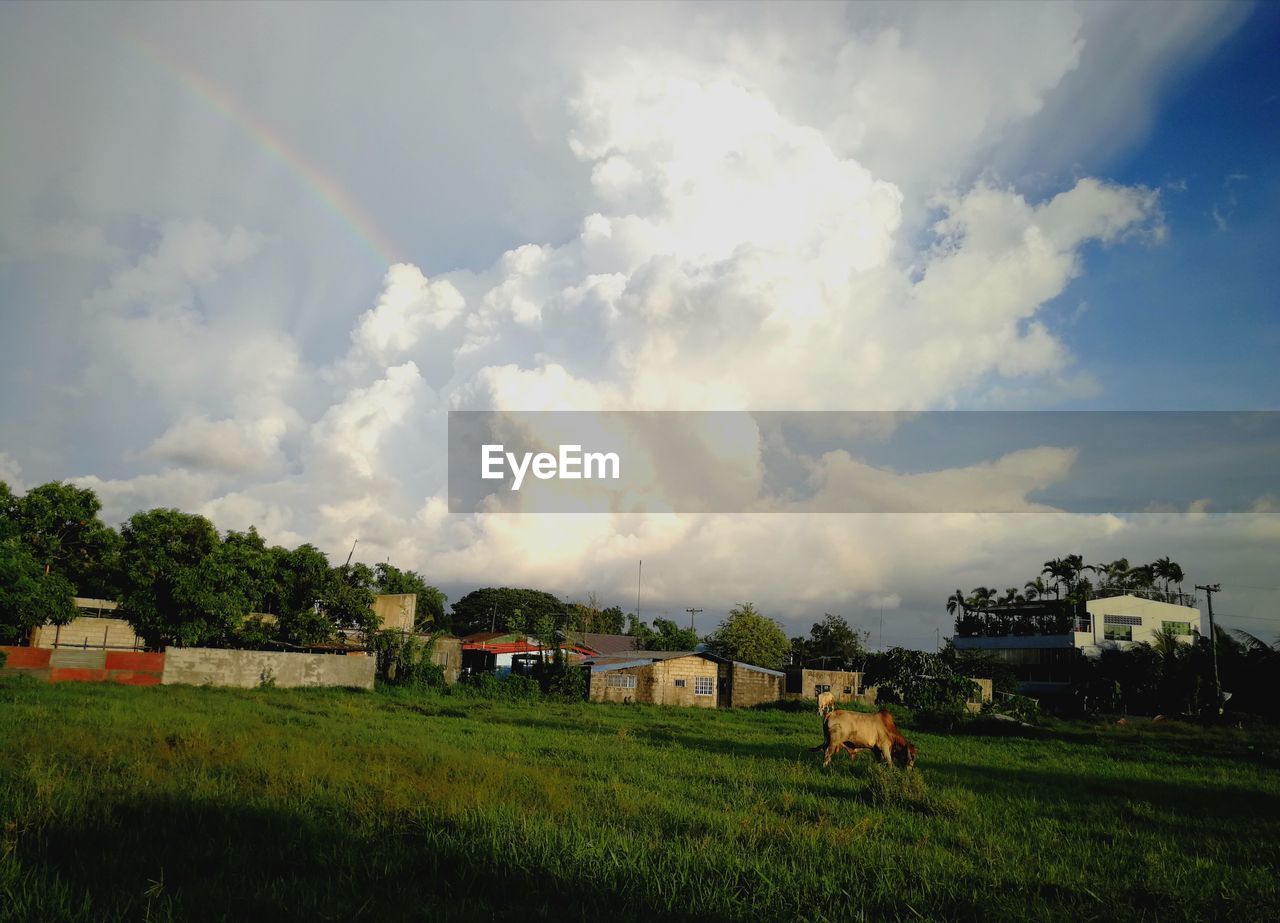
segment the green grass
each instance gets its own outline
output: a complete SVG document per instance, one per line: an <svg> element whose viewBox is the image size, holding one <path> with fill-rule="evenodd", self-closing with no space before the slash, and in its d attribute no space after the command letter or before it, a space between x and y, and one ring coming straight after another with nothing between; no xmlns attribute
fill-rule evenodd
<svg viewBox="0 0 1280 923"><path fill-rule="evenodd" d="M906 732L921 748L914 774L841 758L822 771L817 716L783 711L705 711L605 705L503 704L450 695L43 684L7 678L0 681L0 920L435 919L521 916L698 917L717 919L1280 919L1280 738L1163 725L1136 728L1060 725L1031 737Z"/></svg>

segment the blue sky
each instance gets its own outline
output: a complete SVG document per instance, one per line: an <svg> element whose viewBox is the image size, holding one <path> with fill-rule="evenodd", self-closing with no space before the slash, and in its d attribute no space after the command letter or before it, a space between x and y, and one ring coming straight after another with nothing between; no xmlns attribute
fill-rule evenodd
<svg viewBox="0 0 1280 923"><path fill-rule="evenodd" d="M1066 338L1094 367L1103 392L1079 406L1126 409L1276 409L1280 382L1275 356L1280 344L1280 308L1273 273L1280 251L1280 60L1280 7L1260 3L1245 22L1203 64L1178 79L1161 102L1146 138L1112 162L1097 165L1118 182L1160 186L1169 232L1168 240L1141 253L1100 248L1088 254L1089 270L1054 305L1063 317L1076 317Z"/></svg>
<svg viewBox="0 0 1280 923"><path fill-rule="evenodd" d="M0 8L0 321L0 476L20 488L63 477L95 488L110 522L157 504L204 512L222 529L257 525L273 542L312 542L338 556L358 537L363 555L420 569L454 595L481 584L521 584L624 603L641 557L655 613L700 605L710 620L746 598L798 629L826 611L886 619L886 641L928 643L955 585L1006 584L1062 553L1140 560L1171 554L1198 580L1270 586L1280 529L1264 495L1250 514L1211 516L1192 508L1159 516L961 517L516 517L448 515L443 498L447 409L843 410L949 408L1274 409L1277 389L1275 286L1279 11L1267 4L1061 2L946 4L7 4ZM758 486L762 434L689 431L745 492ZM1232 605L1242 619L1272 619L1278 597L1261 591ZM827 477L819 459L796 456L793 464ZM1048 464L1029 479L1050 485L1061 473Z"/></svg>

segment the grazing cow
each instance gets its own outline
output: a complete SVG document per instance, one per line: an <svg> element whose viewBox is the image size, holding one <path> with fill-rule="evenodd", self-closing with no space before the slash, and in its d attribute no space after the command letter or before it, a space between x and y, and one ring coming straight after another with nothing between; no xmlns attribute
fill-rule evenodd
<svg viewBox="0 0 1280 923"><path fill-rule="evenodd" d="M817 694L817 708L819 716L823 718L827 714L835 709L836 705L833 695L830 691L824 691Z"/></svg>
<svg viewBox="0 0 1280 923"><path fill-rule="evenodd" d="M893 765L900 760L908 770L913 768L918 749L900 734L890 713L883 709L873 714L858 713L839 710L829 712L824 719L824 744L813 747L809 751L825 750L824 768L828 766L834 754L842 748L849 752L851 761L855 760L858 753L863 750L877 751L887 765Z"/></svg>

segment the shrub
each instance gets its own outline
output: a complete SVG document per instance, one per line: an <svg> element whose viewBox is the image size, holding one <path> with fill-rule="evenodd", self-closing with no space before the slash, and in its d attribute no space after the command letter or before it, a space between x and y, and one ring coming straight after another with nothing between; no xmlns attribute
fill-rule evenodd
<svg viewBox="0 0 1280 923"><path fill-rule="evenodd" d="M389 630L375 633L372 639L372 644L377 660L377 673L379 681L392 686L431 688L443 688L445 684L443 669L432 660L433 642L424 642L413 636L406 636L397 631Z"/></svg>
<svg viewBox="0 0 1280 923"><path fill-rule="evenodd" d="M7 654L4 650L0 650L0 668L4 667L7 660Z"/></svg>
<svg viewBox="0 0 1280 923"><path fill-rule="evenodd" d="M453 691L456 693L515 702L535 700L541 698L541 691L538 681L510 673L500 677L487 673L465 675Z"/></svg>
<svg viewBox="0 0 1280 923"><path fill-rule="evenodd" d="M568 701L581 701L585 699L587 694L587 683L583 668L567 664L562 664L552 671L546 689L547 694L553 698Z"/></svg>

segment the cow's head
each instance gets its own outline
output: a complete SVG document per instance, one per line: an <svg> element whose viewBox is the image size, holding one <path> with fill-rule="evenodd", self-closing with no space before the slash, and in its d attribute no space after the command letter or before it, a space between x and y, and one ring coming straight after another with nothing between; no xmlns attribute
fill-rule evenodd
<svg viewBox="0 0 1280 923"><path fill-rule="evenodd" d="M917 747L913 744L907 741L903 740L903 742L894 744L892 748L892 755L895 763L899 763L907 769L912 769L916 760L918 752Z"/></svg>

